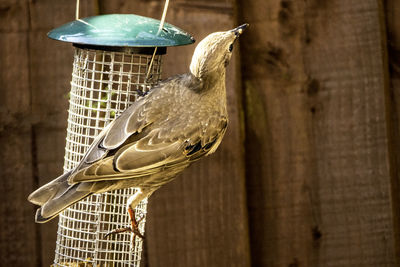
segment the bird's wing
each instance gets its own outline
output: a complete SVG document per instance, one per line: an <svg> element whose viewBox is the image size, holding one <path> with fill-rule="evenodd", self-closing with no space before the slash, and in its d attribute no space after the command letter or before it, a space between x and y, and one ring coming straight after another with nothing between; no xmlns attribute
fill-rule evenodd
<svg viewBox="0 0 400 267"><path fill-rule="evenodd" d="M201 85L201 81L188 74L174 76L161 82L156 86L144 97L140 98L129 107L117 118L104 129L96 138L77 167L73 170L72 175L78 172L82 169L106 157L110 151L119 149L126 142L128 138L134 138L139 139L138 135L146 128L154 122L165 118L166 114L171 114L168 112L174 105L175 99L179 98L182 87L191 87L195 88Z"/></svg>
<svg viewBox="0 0 400 267"><path fill-rule="evenodd" d="M163 171L175 168L183 168L202 156L214 152L221 141L226 129L227 123L226 117L221 117L218 121L211 117L209 121L212 131L208 132L198 128L197 133L192 133L191 139L182 134L174 139L160 128L154 129L150 126L145 127L142 133L136 135L133 142L123 145L114 155L103 158L76 173L70 177L70 183L85 182L91 182L143 177Z"/></svg>
<svg viewBox="0 0 400 267"><path fill-rule="evenodd" d="M105 128L102 131L96 138L86 153L81 163L90 164L104 157L107 153L107 152L120 146L133 134L141 132L143 128L152 123L156 118L156 112L146 112L150 105L142 98L133 104L111 123Z"/></svg>
<svg viewBox="0 0 400 267"><path fill-rule="evenodd" d="M200 82L187 75L170 79L151 90L149 94L135 102L105 129L95 140L79 165L68 179L69 184L87 181L100 181L141 177L159 172L165 169L185 165L205 154L213 151L225 131L227 119L219 113L209 115L207 109L203 109L203 114L196 116L195 112L182 112L185 102L192 106L190 92L187 87L198 86Z"/></svg>
<svg viewBox="0 0 400 267"><path fill-rule="evenodd" d="M140 133L147 126L157 120L159 116L165 112L164 110L168 103L163 106L157 105L152 99L154 93L162 94L160 92L163 86L168 88L168 84L161 84L153 89L147 97L140 98L129 107L118 117L102 130L94 140L81 161L75 169L73 170L72 175L106 157L110 151L114 150L122 146L125 141L133 135ZM167 90L162 90L165 92L171 91L171 87Z"/></svg>
<svg viewBox="0 0 400 267"><path fill-rule="evenodd" d="M227 126L227 118L223 116L211 116L206 121L207 127L202 128L200 122L187 131L192 134L189 135L183 131L175 137L167 132L162 132L165 128L173 130L174 128L183 129L183 125L175 125L172 127L167 127L160 129L154 129L145 136L133 144L129 144L119 150L115 155L113 168L121 172L133 172L137 175L141 175L150 171L158 170L161 166L162 168L188 163L206 154L213 153L221 141Z"/></svg>

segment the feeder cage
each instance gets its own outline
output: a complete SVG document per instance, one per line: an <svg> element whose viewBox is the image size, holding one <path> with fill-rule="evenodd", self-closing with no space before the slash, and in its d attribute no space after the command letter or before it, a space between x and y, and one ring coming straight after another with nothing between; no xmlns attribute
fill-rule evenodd
<svg viewBox="0 0 400 267"><path fill-rule="evenodd" d="M71 170L78 164L94 139L104 127L114 119L139 97L145 94L161 77L162 55L166 53L166 47L190 44L194 42L191 36L170 24L165 23L161 31L159 31L160 21L135 15L113 15L96 16L77 20L53 30L48 34L49 38L74 43L74 56L71 87L69 98L68 123L65 154L64 172ZM126 210L126 200L137 191L134 187L100 194L95 194L75 204L60 214L59 219L54 266L140 266L142 239L135 238L133 247L131 242L132 234L126 233L105 237L106 233L118 228L129 226L130 220ZM144 233L147 198L136 207L136 216L142 219L139 225L140 232Z"/></svg>

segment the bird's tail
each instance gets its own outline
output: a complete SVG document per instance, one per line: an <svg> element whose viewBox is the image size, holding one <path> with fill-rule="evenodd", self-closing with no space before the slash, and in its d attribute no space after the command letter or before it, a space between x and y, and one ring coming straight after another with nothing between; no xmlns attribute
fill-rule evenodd
<svg viewBox="0 0 400 267"><path fill-rule="evenodd" d="M41 187L29 195L28 200L33 203L42 206L36 211L35 221L38 223L43 223L48 221L52 219L65 209L75 203L91 194L91 192L87 191L77 191L78 184L70 185L67 180L71 173L67 172L51 182Z"/></svg>

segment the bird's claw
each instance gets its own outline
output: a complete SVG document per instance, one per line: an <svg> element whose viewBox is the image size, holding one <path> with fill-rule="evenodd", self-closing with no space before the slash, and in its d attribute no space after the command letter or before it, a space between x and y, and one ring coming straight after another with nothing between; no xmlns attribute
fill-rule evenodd
<svg viewBox="0 0 400 267"><path fill-rule="evenodd" d="M132 229L128 227L124 228L121 228L115 229L107 233L104 237L106 238L110 236L111 235L127 232L132 232Z"/></svg>
<svg viewBox="0 0 400 267"><path fill-rule="evenodd" d="M109 237L111 235L127 232L133 233L136 236L141 237L139 238L144 239L145 237L145 236L141 234L138 228L124 227L126 228L121 228L115 229L109 232L105 235L105 238Z"/></svg>
<svg viewBox="0 0 400 267"><path fill-rule="evenodd" d="M134 250L135 244L135 237L137 236L142 239L146 238L145 237L144 235L140 233L139 227L139 223L145 218L145 215L143 213L141 216L138 220L136 220L135 215L135 213L133 209L129 208L128 211L131 221L131 227L127 227L115 229L109 232L105 235L105 238L109 237L111 235L127 232L131 233L133 234L132 239L132 250Z"/></svg>

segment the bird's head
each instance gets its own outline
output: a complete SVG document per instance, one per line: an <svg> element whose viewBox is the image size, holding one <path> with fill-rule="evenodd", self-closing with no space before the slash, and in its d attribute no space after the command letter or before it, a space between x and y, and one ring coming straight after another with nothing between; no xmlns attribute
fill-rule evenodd
<svg viewBox="0 0 400 267"><path fill-rule="evenodd" d="M190 66L190 70L192 74L199 78L203 78L212 73L219 73L225 69L229 62L232 54L234 43L242 33L249 24L244 24L232 30L221 32L216 32L209 35L200 42L197 46L194 52Z"/></svg>

